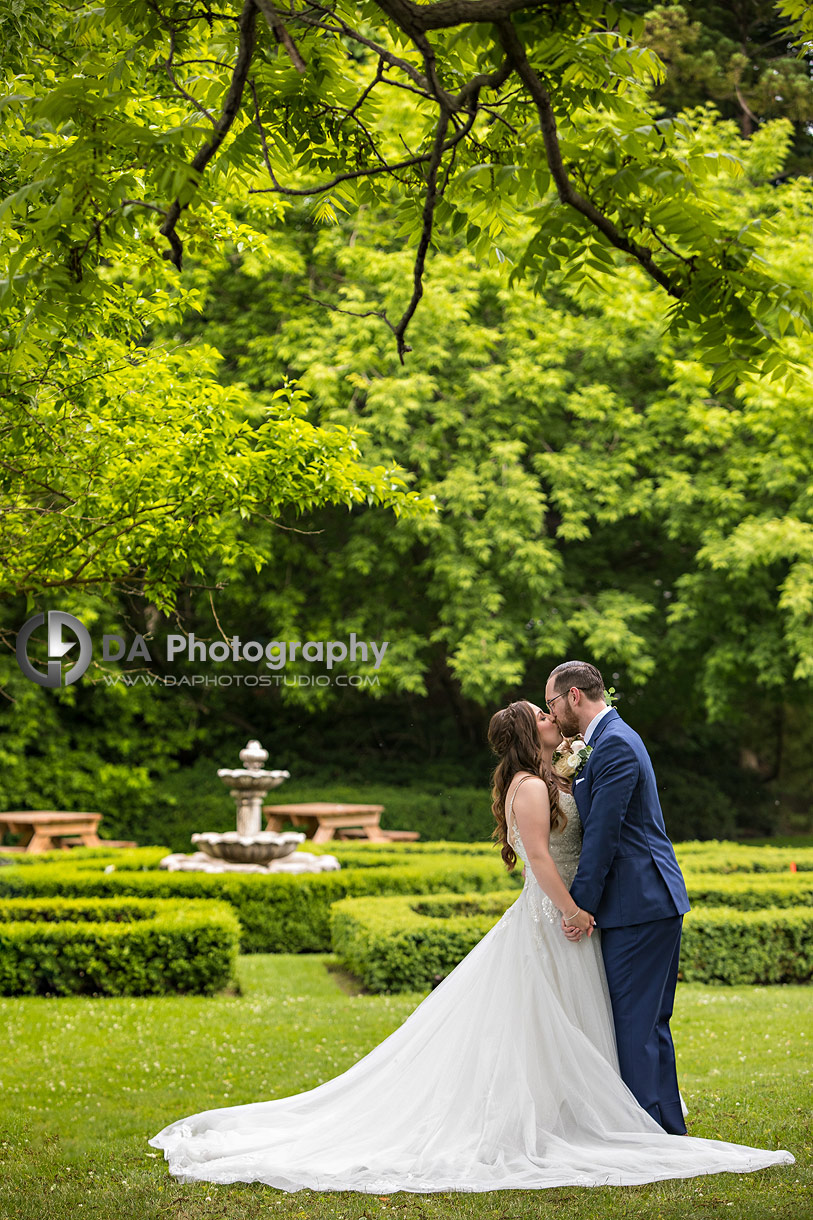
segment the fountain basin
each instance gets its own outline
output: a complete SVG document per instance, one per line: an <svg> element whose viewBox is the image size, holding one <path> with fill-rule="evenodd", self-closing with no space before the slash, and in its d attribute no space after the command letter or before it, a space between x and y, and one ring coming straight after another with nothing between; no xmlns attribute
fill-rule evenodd
<svg viewBox="0 0 813 1220"><path fill-rule="evenodd" d="M283 832L259 831L250 835L241 834L235 831L222 833L208 832L192 834L191 840L197 847L211 857L234 863L245 863L262 864L291 855L307 836L301 832Z"/></svg>
<svg viewBox="0 0 813 1220"><path fill-rule="evenodd" d="M192 854L174 853L163 858L159 863L159 867L168 871L189 871L213 874L235 873L267 875L277 873L301 874L337 870L341 868L341 864L336 857L326 854L317 855L304 851L297 851L284 858L280 858L263 863L238 863L215 858L202 851L197 851ZM110 865L108 870L114 870L116 866Z"/></svg>
<svg viewBox="0 0 813 1220"><path fill-rule="evenodd" d="M232 769L222 768L217 771L218 775L229 788L239 792L248 792L261 791L262 795L284 782L291 774L286 770L276 770L270 771L262 770Z"/></svg>

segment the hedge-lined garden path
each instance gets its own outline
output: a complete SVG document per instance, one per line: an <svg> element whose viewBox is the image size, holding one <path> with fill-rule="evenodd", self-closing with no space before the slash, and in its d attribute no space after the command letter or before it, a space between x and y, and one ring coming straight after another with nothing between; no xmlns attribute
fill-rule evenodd
<svg viewBox="0 0 813 1220"><path fill-rule="evenodd" d="M640 1187L434 1195L286 1194L258 1185L177 1184L145 1141L167 1122L194 1111L285 1095L309 1088L347 1068L404 1020L422 995L351 995L326 967L334 959L321 955L249 955L238 959L241 993L213 997L0 999L4 1044L0 1070L0 1215L5 1220L198 1220L203 1217L359 1220L385 1216L413 1220L545 1218L575 1220L683 1220L720 1215L732 1220L801 1220L810 1216L813 1179L811 987L722 988L680 985L673 1025L692 1134L792 1149L798 1164L743 1176L723 1175Z"/></svg>

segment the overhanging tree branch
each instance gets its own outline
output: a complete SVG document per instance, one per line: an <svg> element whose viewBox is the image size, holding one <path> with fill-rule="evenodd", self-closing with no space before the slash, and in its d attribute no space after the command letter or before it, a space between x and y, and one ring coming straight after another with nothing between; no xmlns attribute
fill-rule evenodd
<svg viewBox="0 0 813 1220"><path fill-rule="evenodd" d="M239 46L223 109L211 137L190 163L191 181L167 211L161 230L172 248L164 255L180 268L183 249L176 230L180 216L200 184L200 177L233 126L247 81L253 94L252 126L257 130L269 186L246 185L246 194L277 194L289 198L325 195L344 182L386 176L410 190L420 189L421 221L409 301L396 326L381 310L378 314L395 333L400 362L408 351L405 335L420 301L438 201L456 181L459 162L470 172L479 161L493 169L514 159L535 181L522 131L538 121L548 167L560 202L585 219L577 236L571 221L562 222L576 253L580 242L589 255L592 231L636 264L686 312L715 312L695 300L695 276L703 252L680 254L685 230L690 249L695 243L688 226L666 221L663 235L649 213L647 184L637 214L624 203L627 187L616 189L602 156L589 146L585 155L593 176L565 163L556 119L586 95L597 115L624 80L646 74L645 52L642 73L637 74L628 48L619 44L620 70L604 51L627 37L609 28L601 14L580 13L572 0L372 0L382 16L381 28L354 29L344 7L331 0L246 0L239 19ZM259 12L301 73L306 65L292 36L335 39L340 55L335 71L343 86L322 95L311 87L295 98L260 95L260 74L249 79ZM397 87L420 96L435 109L431 134L422 134L424 151L416 151L397 129L408 156L393 160L390 129L375 126L375 110L364 107L378 85ZM624 166L649 158L648 139L626 131L624 114L606 136ZM471 217L479 258L487 247L491 225L478 225L478 214L498 212L475 177L472 194L479 201ZM560 50L554 47L550 79L533 66L522 34L527 28L529 48L541 39L559 38ZM707 262L717 280L719 304L730 297L730 281L710 239ZM341 67L341 55L361 61L365 80L352 102L345 100L344 85L356 72ZM573 91L564 68L581 61L581 44L591 44L584 58L585 81ZM694 191L693 168L667 152L662 159ZM481 113L504 125L496 140L473 129ZM283 185L296 164L310 177L333 176L311 185ZM492 45L482 50L482 31L466 43L466 26L491 25ZM508 190L522 201L532 189L527 179ZM400 172L426 165L425 181ZM592 182L611 186L607 205ZM292 128L296 134L295 157L286 156ZM494 71L477 70L493 62L495 52L504 56ZM654 140L650 161L654 164L664 147ZM344 143L350 120L359 133ZM397 31L397 54L386 45ZM452 49L461 39L467 48L463 55ZM519 13L525 17L522 29L513 23ZM346 39L358 45L349 56ZM464 204L455 219L467 218ZM483 92L492 91L487 103L480 100ZM180 25L194 17L173 18ZM402 51L404 35L412 47ZM556 264L549 256L542 269Z"/></svg>
<svg viewBox="0 0 813 1220"><path fill-rule="evenodd" d="M498 33L509 60L526 86L537 108L549 168L561 202L569 205L582 214L596 228L601 232L614 247L632 256L652 278L674 298L679 299L684 295L679 284L656 264L649 249L632 241L586 197L576 189L568 176L561 154L554 111L549 94L529 63L525 50L511 22L499 22L497 26Z"/></svg>
<svg viewBox="0 0 813 1220"><path fill-rule="evenodd" d="M256 0L257 6L263 14L276 39L284 46L295 68L300 74L304 74L306 70L305 62L271 0Z"/></svg>
<svg viewBox="0 0 813 1220"><path fill-rule="evenodd" d="M398 67L440 107L432 151L389 163L373 145L379 163L348 170L323 183L302 187L283 187L273 173L256 90L252 84L255 124L260 134L263 156L272 185L265 188L250 188L250 193L275 193L291 197L324 194L344 181L392 173L421 164L427 165L421 232L414 264L412 295L395 330L400 361L409 350L404 338L423 293L423 280L437 202L446 186L448 171L440 188L438 176L444 154L470 133L480 108L479 97L483 89L499 90L515 72L528 91L539 116L548 162L560 199L578 211L618 249L634 258L659 285L675 298L682 296L681 286L654 261L651 251L630 239L572 183L563 164L551 97L532 67L510 18L513 13L530 10L555 16L567 7L565 0L439 0L432 4L417 4L412 0L376 0L377 7L412 41L423 60L423 71L352 28L325 5L315 4L298 13L292 5L286 18L355 39L379 57L374 78L344 117L353 117L377 83L386 81L384 67ZM300 72L306 66L272 0L246 0L239 21L239 46L229 90L212 136L193 159L191 167L196 179L221 146L237 115L254 53L256 14L261 11L278 41L283 44ZM477 74L454 93L444 84L427 31L448 29L471 22L494 22L506 57L498 70ZM185 205L177 198L168 210L161 231L172 247L165 255L180 269L183 250L176 226ZM460 112L467 113L467 122L447 140L449 122Z"/></svg>
<svg viewBox="0 0 813 1220"><path fill-rule="evenodd" d="M239 38L237 58L221 115L217 121L212 136L196 155L191 164L191 168L196 178L200 175L219 149L237 117L256 43L256 20L258 9L255 0L246 0L238 22ZM166 218L159 231L168 241L171 249L164 254L180 271L182 263L183 247L175 229L183 210L189 204L182 204L177 197L168 209Z"/></svg>
<svg viewBox="0 0 813 1220"><path fill-rule="evenodd" d="M427 81L414 65L353 28L337 15L320 5L313 4L308 6L336 24L330 24L325 20L318 20L306 12L296 14L297 20L308 27L347 37L375 53L383 64L400 69L422 89L427 89Z"/></svg>
<svg viewBox="0 0 813 1220"><path fill-rule="evenodd" d="M450 29L463 24L500 22L509 19L512 14L524 10L534 10L546 13L555 14L573 6L572 0L437 0L430 4L419 4L411 0L375 0L377 6L389 16L412 38L433 30Z"/></svg>
<svg viewBox="0 0 813 1220"><path fill-rule="evenodd" d="M413 291L409 302L395 329L399 360L404 364L404 354L412 349L405 344L404 336L423 293L423 276L428 248L431 238L435 209L439 196L437 182L445 145L445 136L449 121L449 113L442 109L439 119L427 174L427 182L422 221L422 229L413 270ZM472 124L474 119L474 111L471 117Z"/></svg>
<svg viewBox="0 0 813 1220"><path fill-rule="evenodd" d="M326 183L299 188L287 187L278 184L271 170L270 175L275 185L268 188L249 188L249 194L259 194L276 193L292 197L306 197L325 193L343 182L366 177L370 177L428 163L432 158L432 152L416 154L397 162L386 162L376 165L364 167L337 175ZM451 150L470 132L475 116L474 111L468 122L444 143L443 152Z"/></svg>

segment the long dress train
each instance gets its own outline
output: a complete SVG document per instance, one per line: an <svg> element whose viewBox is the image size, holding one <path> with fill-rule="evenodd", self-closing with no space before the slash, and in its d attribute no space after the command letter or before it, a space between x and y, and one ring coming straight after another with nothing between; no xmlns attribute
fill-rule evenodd
<svg viewBox="0 0 813 1220"><path fill-rule="evenodd" d="M790 1153L692 1137L668 1135L638 1103L620 1077L598 932L573 944L562 935L558 912L536 882L510 808L511 840L526 869L524 888L504 916L392 1034L342 1074L306 1092L284 1098L209 1110L172 1122L148 1142L164 1152L172 1174L182 1181L261 1182L281 1190L354 1191L369 1193L464 1191L634 1184L727 1171L740 1173L795 1161ZM567 885L573 882L582 835L574 799L565 794L561 804L569 819L564 831L551 834L551 852Z"/></svg>

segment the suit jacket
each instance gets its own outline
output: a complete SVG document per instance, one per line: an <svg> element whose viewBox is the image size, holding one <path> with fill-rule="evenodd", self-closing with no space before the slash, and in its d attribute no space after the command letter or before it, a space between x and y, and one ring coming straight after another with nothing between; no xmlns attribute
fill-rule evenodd
<svg viewBox="0 0 813 1220"><path fill-rule="evenodd" d="M584 832L579 866L570 892L577 905L593 914L599 927L620 927L685 914L690 908L684 880L665 827L652 764L641 738L613 709L602 718L590 740L592 751L584 768L574 781L573 790Z"/></svg>

